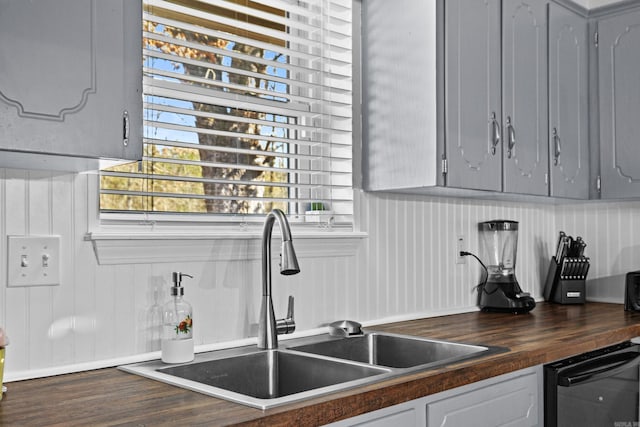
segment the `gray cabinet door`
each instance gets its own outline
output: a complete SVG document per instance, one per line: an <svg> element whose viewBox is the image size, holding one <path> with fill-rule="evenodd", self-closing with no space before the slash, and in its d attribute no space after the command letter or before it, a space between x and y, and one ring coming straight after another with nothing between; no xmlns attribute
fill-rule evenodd
<svg viewBox="0 0 640 427"><path fill-rule="evenodd" d="M587 77L588 63L587 50L588 46L587 23L586 19L554 3L549 3L549 135L551 196L582 199L588 199L589 193L588 100L588 81Z"/></svg>
<svg viewBox="0 0 640 427"><path fill-rule="evenodd" d="M0 0L0 135L0 150L94 158L140 159L142 154L141 141L142 117L141 5L137 2L85 0L62 0L53 2L45 0L24 1ZM129 121L129 137L125 144L125 119Z"/></svg>
<svg viewBox="0 0 640 427"><path fill-rule="evenodd" d="M540 1L525 2L521 0L503 0L503 7L503 123L503 156L503 191L522 194L548 195L548 144L547 131L548 127L547 90L547 47L546 2Z"/></svg>
<svg viewBox="0 0 640 427"><path fill-rule="evenodd" d="M450 187L501 191L502 151L500 121L501 116L500 39L500 0L450 0L445 2L445 122L446 155L449 165L446 185Z"/></svg>
<svg viewBox="0 0 640 427"><path fill-rule="evenodd" d="M640 40L640 10L603 19L598 22L599 44L598 50L599 72L600 154L601 164L601 198L620 198L640 196Z"/></svg>
<svg viewBox="0 0 640 427"><path fill-rule="evenodd" d="M541 425L542 421L539 417L539 379L536 372L459 394L427 405L427 426L451 427L462 426L486 427L503 426L518 426L527 427Z"/></svg>

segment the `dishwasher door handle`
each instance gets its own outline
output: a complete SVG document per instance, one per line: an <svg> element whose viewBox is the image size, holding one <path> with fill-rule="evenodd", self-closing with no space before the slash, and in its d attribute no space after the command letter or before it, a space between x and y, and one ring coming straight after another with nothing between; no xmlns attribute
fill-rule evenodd
<svg viewBox="0 0 640 427"><path fill-rule="evenodd" d="M638 365L640 365L640 353L633 351L627 351L606 356L593 360L591 360L581 366L575 367L568 369L566 373L559 373L557 379L557 385L565 387L569 387L613 376L620 372Z"/></svg>

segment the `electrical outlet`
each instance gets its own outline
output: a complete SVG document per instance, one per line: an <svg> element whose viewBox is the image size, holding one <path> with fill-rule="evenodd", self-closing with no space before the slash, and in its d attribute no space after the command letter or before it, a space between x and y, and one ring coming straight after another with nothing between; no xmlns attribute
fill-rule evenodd
<svg viewBox="0 0 640 427"><path fill-rule="evenodd" d="M7 287L39 286L54 286L59 284L60 268L60 236L8 236L8 276Z"/></svg>
<svg viewBox="0 0 640 427"><path fill-rule="evenodd" d="M466 250L465 245L465 238L463 235L459 235L456 239L456 264L466 264L466 257L460 255L460 252Z"/></svg>

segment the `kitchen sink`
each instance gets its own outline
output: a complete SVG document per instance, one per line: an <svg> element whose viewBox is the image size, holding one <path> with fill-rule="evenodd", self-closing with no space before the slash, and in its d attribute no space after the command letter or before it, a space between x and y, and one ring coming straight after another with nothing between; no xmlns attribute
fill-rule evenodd
<svg viewBox="0 0 640 427"><path fill-rule="evenodd" d="M168 365L158 360L119 367L125 371L212 396L262 409L311 398L396 377L410 372L431 369L463 360L499 352L507 349L434 340L417 337L377 332L367 332L362 335L338 338L327 335L299 338L281 342L278 350L259 350L256 345L197 354L193 362L177 365Z"/></svg>
<svg viewBox="0 0 640 427"><path fill-rule="evenodd" d="M369 377L389 372L388 370L362 365L345 363L329 359L309 357L294 353L275 350L268 350L251 354L161 369L160 372L189 380L262 399L272 399Z"/></svg>
<svg viewBox="0 0 640 427"><path fill-rule="evenodd" d="M387 368L283 350L259 350L254 346L227 351L223 350L197 355L194 361L186 364L168 366L160 361L154 361L133 365L121 366L120 369L205 394L263 409L362 385L378 380L378 377L388 377L392 372Z"/></svg>
<svg viewBox="0 0 640 427"><path fill-rule="evenodd" d="M419 366L425 367L436 364L450 363L488 351L489 347L426 339L415 337L391 334L372 332L360 336L337 339L298 346L288 347L292 350L317 354L382 366L397 368L411 368Z"/></svg>

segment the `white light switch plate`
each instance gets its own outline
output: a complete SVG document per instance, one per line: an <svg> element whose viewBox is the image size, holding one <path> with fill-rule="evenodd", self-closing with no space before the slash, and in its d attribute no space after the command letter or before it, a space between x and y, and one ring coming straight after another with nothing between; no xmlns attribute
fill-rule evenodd
<svg viewBox="0 0 640 427"><path fill-rule="evenodd" d="M38 286L52 286L59 285L60 267L60 236L8 236L8 262L7 266L8 276L7 287Z"/></svg>

